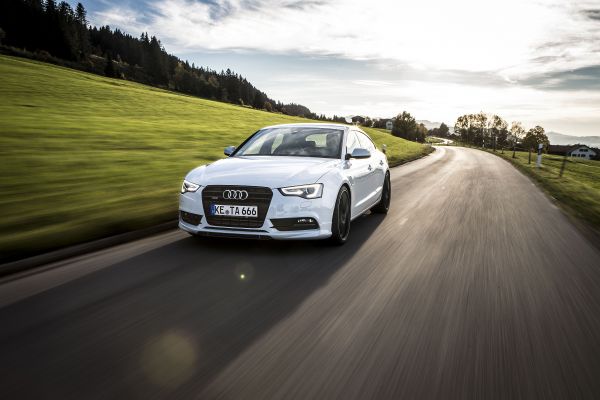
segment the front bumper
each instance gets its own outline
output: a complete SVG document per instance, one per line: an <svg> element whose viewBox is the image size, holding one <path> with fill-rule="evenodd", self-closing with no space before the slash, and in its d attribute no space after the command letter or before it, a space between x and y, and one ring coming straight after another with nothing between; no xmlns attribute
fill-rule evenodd
<svg viewBox="0 0 600 400"><path fill-rule="evenodd" d="M297 240L323 239L331 236L331 226L333 211L333 206L330 198L324 194L322 198L309 200L298 197L284 196L277 190L272 190L273 194L264 222L260 227L250 228L215 226L209 224L203 210L202 188L196 192L181 194L179 208L181 212L191 213L202 216L200 223L196 225L183 220L180 212L179 227L183 230L196 235L207 236L239 237L243 238L262 239ZM299 230L278 230L271 219L295 218L304 219L312 218L318 224L318 228Z"/></svg>

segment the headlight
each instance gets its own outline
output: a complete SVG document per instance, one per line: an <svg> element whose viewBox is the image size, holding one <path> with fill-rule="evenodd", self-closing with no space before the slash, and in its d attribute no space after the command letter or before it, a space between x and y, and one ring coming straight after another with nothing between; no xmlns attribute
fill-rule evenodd
<svg viewBox="0 0 600 400"><path fill-rule="evenodd" d="M184 180L181 187L181 194L183 194L187 192L196 192L201 186L186 180Z"/></svg>
<svg viewBox="0 0 600 400"><path fill-rule="evenodd" d="M318 183L316 184L302 185L280 188L279 191L285 196L296 196L308 199L321 198L323 189L323 184Z"/></svg>

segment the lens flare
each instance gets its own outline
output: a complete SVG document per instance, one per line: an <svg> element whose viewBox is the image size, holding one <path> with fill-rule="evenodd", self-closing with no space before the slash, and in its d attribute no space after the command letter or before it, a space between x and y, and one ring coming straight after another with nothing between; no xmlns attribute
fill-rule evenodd
<svg viewBox="0 0 600 400"><path fill-rule="evenodd" d="M186 335L179 332L169 332L148 341L143 348L141 356L141 367L148 379L157 386L173 389L178 387L193 375L197 358L196 349L191 339Z"/></svg>
<svg viewBox="0 0 600 400"><path fill-rule="evenodd" d="M252 279L254 275L254 267L248 262L243 262L237 265L236 266L234 272L237 278L241 281L248 281Z"/></svg>

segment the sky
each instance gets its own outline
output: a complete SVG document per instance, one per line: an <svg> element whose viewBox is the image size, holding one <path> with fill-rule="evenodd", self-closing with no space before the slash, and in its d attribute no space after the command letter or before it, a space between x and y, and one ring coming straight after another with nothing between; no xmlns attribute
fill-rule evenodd
<svg viewBox="0 0 600 400"><path fill-rule="evenodd" d="M575 135L600 135L600 0L561 1L557 0L374 0L368 1L344 0L84 0L90 22L95 25L108 25L136 36L146 32L159 38L167 51L196 64L218 70L231 68L276 100L303 104L315 112L330 115L367 115L373 117L391 117L405 110L417 118L453 125L459 115L481 111L498 114L508 121L521 121L526 128L541 124L546 130Z"/></svg>

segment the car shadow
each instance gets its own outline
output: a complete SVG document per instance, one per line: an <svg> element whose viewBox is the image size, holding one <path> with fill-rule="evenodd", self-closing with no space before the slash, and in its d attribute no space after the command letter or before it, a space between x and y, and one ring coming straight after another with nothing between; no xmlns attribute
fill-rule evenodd
<svg viewBox="0 0 600 400"><path fill-rule="evenodd" d="M213 377L280 321L289 316L312 294L348 263L383 221L383 216L375 214L361 217L353 222L350 238L344 246L332 246L310 241L257 241L187 237L93 273L0 310L0 372L4 377L1 390L8 398L115 398L188 397L201 391Z"/></svg>

